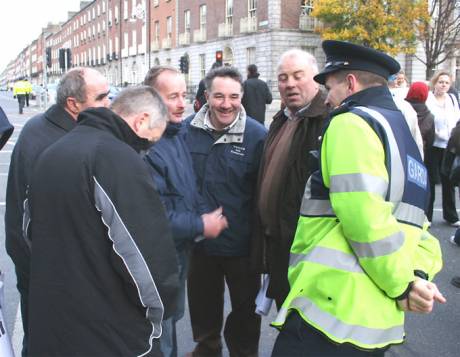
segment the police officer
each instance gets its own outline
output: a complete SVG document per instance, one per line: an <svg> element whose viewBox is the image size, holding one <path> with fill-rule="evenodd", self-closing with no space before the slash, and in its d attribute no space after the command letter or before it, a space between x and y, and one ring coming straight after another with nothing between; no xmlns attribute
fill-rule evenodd
<svg viewBox="0 0 460 357"><path fill-rule="evenodd" d="M423 229L425 220L424 210L428 197L427 173L420 154L401 113L396 107L386 84L386 78L400 69L399 63L387 55L372 49L349 43L336 41L323 41L323 48L327 59L325 69L313 78L329 90L326 102L336 108L332 113L324 131L318 161L318 169L308 180L301 206L299 222L291 250L289 273L290 291L273 325L281 329L273 350L273 356L342 356L381 355L392 344L402 343L404 339L404 311L430 313L435 301L446 302L431 279L441 268L441 254L438 241Z"/></svg>
<svg viewBox="0 0 460 357"><path fill-rule="evenodd" d="M13 87L13 96L18 99L19 109L19 114L23 114L23 109L25 105L26 96L28 89L27 90L27 85L23 78L22 78L15 82L15 83Z"/></svg>

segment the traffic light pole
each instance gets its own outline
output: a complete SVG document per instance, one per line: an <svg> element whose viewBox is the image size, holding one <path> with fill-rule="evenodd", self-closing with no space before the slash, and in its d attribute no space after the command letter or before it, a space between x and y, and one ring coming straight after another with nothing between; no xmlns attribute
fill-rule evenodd
<svg viewBox="0 0 460 357"><path fill-rule="evenodd" d="M44 95L44 109L46 110L48 102L48 97L47 78L47 63L46 44L46 35L47 34L43 33L43 65L42 63L43 69L43 75Z"/></svg>

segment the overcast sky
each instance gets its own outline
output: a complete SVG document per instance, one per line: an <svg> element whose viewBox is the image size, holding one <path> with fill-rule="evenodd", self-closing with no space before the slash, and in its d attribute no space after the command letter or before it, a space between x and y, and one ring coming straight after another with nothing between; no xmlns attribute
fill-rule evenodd
<svg viewBox="0 0 460 357"><path fill-rule="evenodd" d="M51 22L55 23L67 21L67 11L79 11L80 0L0 0L0 73L4 70L8 63L15 58L20 52L23 49L39 36L41 29Z"/></svg>

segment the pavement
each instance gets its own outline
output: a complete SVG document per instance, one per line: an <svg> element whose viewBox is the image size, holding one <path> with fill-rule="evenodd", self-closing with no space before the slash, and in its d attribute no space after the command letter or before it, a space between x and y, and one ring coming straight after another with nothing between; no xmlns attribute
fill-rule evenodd
<svg viewBox="0 0 460 357"><path fill-rule="evenodd" d="M448 300L447 304L436 306L432 314L426 315L407 314L406 325L407 338L405 344L391 348L386 355L392 357L456 357L460 355L460 341L458 332L460 327L460 289L454 287L449 283L453 275L460 274L460 247L454 246L448 241L448 237L454 233L455 229L444 222L442 218L439 198L435 202L435 209L433 223L430 231L439 239L443 253L444 265L443 269L437 276L435 281ZM10 259L6 254L4 246L4 221L0 218L0 268L5 274L5 301L2 307L9 334L12 340L16 356L20 356L21 344L23 334L19 306L19 298L15 285L15 275L14 268ZM23 115L17 114L17 102L8 94L0 92L0 104L5 111L15 127L15 131L5 147L0 153L0 216L3 216L5 208L5 192L9 161L12 149L25 122L36 113L40 112L40 108L33 106L26 108ZM262 319L259 356L264 357L270 356L273 345L277 335L277 331L269 326L270 322L274 320L276 310L273 305L270 314ZM187 307L184 318L178 324L178 348L180 357L192 350L194 346ZM270 105L267 111L267 119L271 117L279 109L279 103ZM229 299L227 294L225 309L226 314L231 310ZM190 115L193 111L191 104L188 104L186 113ZM440 187L436 186L436 198L440 197ZM228 350L224 349L224 357L228 357ZM460 203L457 197L457 207L460 207Z"/></svg>

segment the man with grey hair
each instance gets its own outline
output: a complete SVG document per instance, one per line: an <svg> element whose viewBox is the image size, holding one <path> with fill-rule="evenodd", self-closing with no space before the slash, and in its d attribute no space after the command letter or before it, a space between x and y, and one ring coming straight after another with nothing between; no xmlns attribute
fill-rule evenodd
<svg viewBox="0 0 460 357"><path fill-rule="evenodd" d="M269 274L267 297L274 298L279 309L289 291L289 286L287 276L290 247L295 233L301 201L305 185L313 169L311 163L310 152L318 149L320 135L328 113L328 109L325 103L326 96L313 79L318 70L316 59L310 53L297 49L292 49L282 54L278 66L278 86L284 108L274 116L267 138L258 179L258 191L257 210L251 262L255 267L256 271Z"/></svg>
<svg viewBox="0 0 460 357"><path fill-rule="evenodd" d="M30 285L30 320L29 353L33 356L162 356L159 346L162 319L170 316L175 308L178 284L177 266L173 242L164 209L140 153L148 150L161 136L168 120L167 110L159 95L150 87L142 86L123 90L112 103L111 108L95 108L86 110L79 115L78 125L69 133L47 149L39 158L34 169L30 190L30 228L27 232L33 243Z"/></svg>
<svg viewBox="0 0 460 357"><path fill-rule="evenodd" d="M108 106L109 102L108 97L109 87L106 79L98 71L88 68L75 68L66 73L61 79L57 89L57 103L49 108L46 112L31 118L22 129L11 156L6 196L5 227L5 238L6 250L15 265L17 280L17 285L21 298L21 307L24 335L22 356L27 355L28 319L28 285L30 258L30 250L22 234L22 228L24 209L24 203L27 198L26 192L30 182L32 169L39 154L69 131L75 126L78 114L83 110L90 107Z"/></svg>

